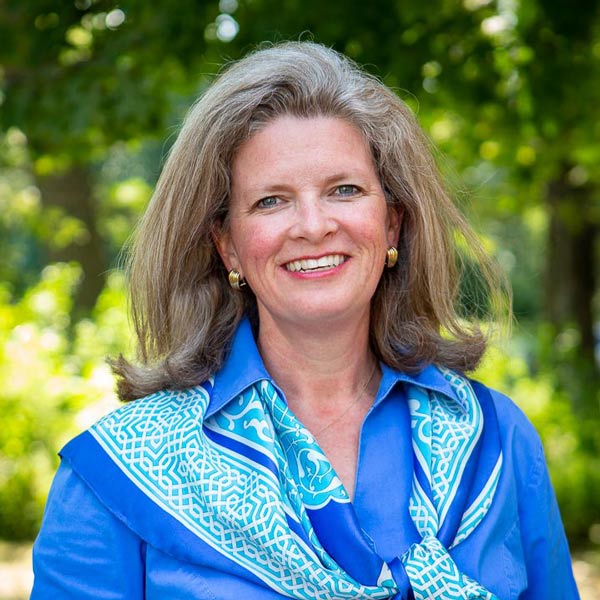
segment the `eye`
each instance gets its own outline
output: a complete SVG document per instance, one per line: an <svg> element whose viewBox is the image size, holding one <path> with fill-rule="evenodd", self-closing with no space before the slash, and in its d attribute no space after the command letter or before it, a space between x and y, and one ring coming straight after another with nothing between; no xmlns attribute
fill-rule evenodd
<svg viewBox="0 0 600 600"><path fill-rule="evenodd" d="M335 195L345 197L349 197L358 194L360 190L357 186L349 184L339 185L335 190Z"/></svg>
<svg viewBox="0 0 600 600"><path fill-rule="evenodd" d="M280 203L280 199L278 197L274 196L271 196L263 198L262 199L258 201L257 206L259 208L272 208L276 206Z"/></svg>

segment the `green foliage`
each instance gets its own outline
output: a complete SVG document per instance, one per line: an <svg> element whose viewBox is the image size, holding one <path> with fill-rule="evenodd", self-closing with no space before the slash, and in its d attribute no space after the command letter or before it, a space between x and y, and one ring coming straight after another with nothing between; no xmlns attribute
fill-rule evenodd
<svg viewBox="0 0 600 600"><path fill-rule="evenodd" d="M90 160L102 155L106 148L118 140L131 139L140 134L162 133L171 120L174 101L179 94L188 94L197 87L197 78L188 78L189 71L200 73L213 70L218 61L210 65L204 62L205 43L204 29L218 14L217 2L179 3L176 8L165 0L156 0L150 3L139 0L128 0L122 8L106 0L81 0L62 2L6 0L0 13L0 89L5 95L0 125L4 128L15 126L25 131L36 155L54 157L61 154L68 160Z"/></svg>
<svg viewBox="0 0 600 600"><path fill-rule="evenodd" d="M533 422L542 440L551 477L559 503L566 530L572 542L586 543L590 526L600 520L600 419L585 423L578 419L566 391L557 384L557 376L548 368L536 369L532 366L531 355L533 338L526 332L522 332L522 336L503 348L491 348L474 377L501 391L513 399ZM597 400L600 396L596 389Z"/></svg>
<svg viewBox="0 0 600 600"><path fill-rule="evenodd" d="M106 0L75 0L67 2L5 0L0 13L0 375L5 384L0 400L4 426L0 436L0 537L28 537L35 532L59 447L74 433L115 402L104 356L126 351L129 343L122 275L110 271L151 194L163 156L188 105L226 59L239 57L260 41L311 38L341 50L381 77L412 107L439 150L438 161L457 199L511 279L515 294L515 311L525 330L505 352L492 352L480 372L482 379L518 400L540 430L567 527L572 536L585 537L589 524L600 521L598 369L590 360L592 324L598 321L598 252L600 168L600 13L598 0L532 0L527 2L382 0L337 2L258 0L200 0L174 5L168 0L126 0L118 5ZM68 187L51 200L44 181L77 168L91 187L83 198ZM94 299L105 278L104 292L82 309L77 294L95 281L99 283L88 297ZM74 264L68 250L87 247ZM74 214L87 197L90 210ZM586 269L576 270L587 254Z"/></svg>
<svg viewBox="0 0 600 600"><path fill-rule="evenodd" d="M123 247L129 239L139 216L151 196L152 190L147 182L140 178L131 178L123 181L111 182L103 194L99 206L99 227L104 239L109 240L111 245L117 250Z"/></svg>
<svg viewBox="0 0 600 600"><path fill-rule="evenodd" d="M38 282L16 302L5 288L0 288L0 378L3 382L0 398L0 413L4 416L0 433L0 538L15 539L31 538L36 533L53 473L58 463L57 450L78 430L86 426L116 403L112 392L113 379L103 357L127 346L127 325L124 313L123 277L113 273L99 300L92 319L73 324L70 317L73 293L82 272L77 265L56 264L45 267Z"/></svg>

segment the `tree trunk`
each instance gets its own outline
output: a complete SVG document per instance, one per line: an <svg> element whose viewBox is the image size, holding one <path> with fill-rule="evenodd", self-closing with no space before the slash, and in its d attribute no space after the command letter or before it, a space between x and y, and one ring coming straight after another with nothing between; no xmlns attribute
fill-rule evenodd
<svg viewBox="0 0 600 600"><path fill-rule="evenodd" d="M593 203L597 190L592 186L573 187L568 180L566 167L561 177L548 186L547 203L550 217L544 304L547 319L551 324L556 335L551 353L556 372L571 395L576 411L582 416L599 416L597 394L600 377L595 355L593 300L596 288L596 240L599 228L594 218Z"/></svg>
<svg viewBox="0 0 600 600"><path fill-rule="evenodd" d="M65 171L37 178L37 184L40 190L43 202L46 207L55 207L61 209L64 213L77 219L85 226L85 233L63 248L52 245L48 250L50 261L75 261L81 265L83 272L83 279L80 284L74 300L74 313L79 316L86 314L94 307L96 300L104 285L108 266L102 241L97 228L97 216L93 200L91 176L88 168L82 165L75 165Z"/></svg>

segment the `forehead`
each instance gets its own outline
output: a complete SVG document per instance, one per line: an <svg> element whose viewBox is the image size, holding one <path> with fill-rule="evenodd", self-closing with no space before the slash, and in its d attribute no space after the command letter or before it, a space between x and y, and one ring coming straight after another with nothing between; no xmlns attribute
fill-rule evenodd
<svg viewBox="0 0 600 600"><path fill-rule="evenodd" d="M319 117L305 118L290 116L282 116L270 122L241 145L234 157L232 167L233 185L249 185L267 176L271 179L284 178L293 175L304 176L322 174L326 171L354 172L371 176L374 172L373 158L369 146L361 132L352 124L340 118L328 117Z"/></svg>

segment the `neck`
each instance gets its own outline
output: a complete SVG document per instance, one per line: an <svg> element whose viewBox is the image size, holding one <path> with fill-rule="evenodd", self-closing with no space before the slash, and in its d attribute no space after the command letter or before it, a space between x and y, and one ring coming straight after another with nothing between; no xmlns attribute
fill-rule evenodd
<svg viewBox="0 0 600 600"><path fill-rule="evenodd" d="M370 403L377 389L379 377L373 376L365 390L369 377L373 375L376 359L369 347L369 325L368 316L343 326L330 325L325 327L304 328L291 325L276 324L273 320L261 318L258 344L265 366L284 393L291 410L306 423L311 421L317 425L339 415L341 410L356 400L358 394L364 389L364 403Z"/></svg>

